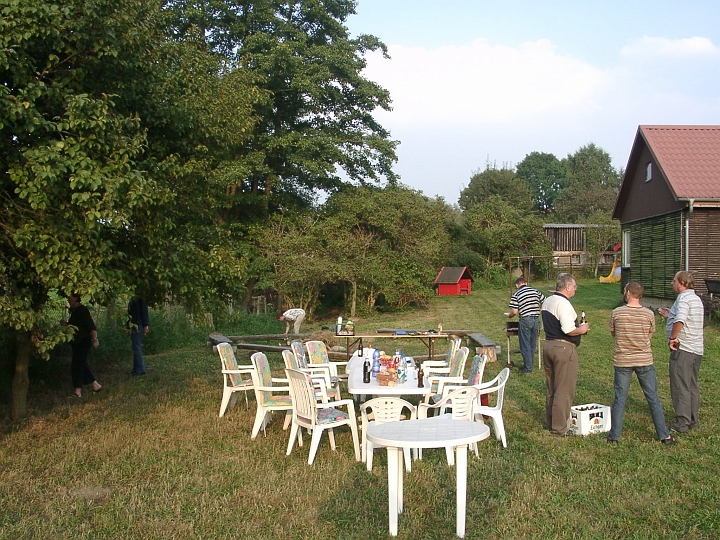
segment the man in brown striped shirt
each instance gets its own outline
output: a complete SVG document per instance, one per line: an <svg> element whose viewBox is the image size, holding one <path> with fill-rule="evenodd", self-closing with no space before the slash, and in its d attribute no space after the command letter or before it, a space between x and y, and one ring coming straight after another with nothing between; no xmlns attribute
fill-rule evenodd
<svg viewBox="0 0 720 540"><path fill-rule="evenodd" d="M647 401L658 439L665 444L672 444L674 440L665 423L664 411L657 392L657 380L653 362L651 339L655 329L655 317L652 311L639 304L644 292L644 287L638 281L629 281L624 290L626 305L616 308L612 313L609 326L611 334L616 338L613 357L614 367L614 385L615 397L611 412L611 429L607 439L608 443L618 444L621 435L625 406L633 372L637 375L638 380Z"/></svg>

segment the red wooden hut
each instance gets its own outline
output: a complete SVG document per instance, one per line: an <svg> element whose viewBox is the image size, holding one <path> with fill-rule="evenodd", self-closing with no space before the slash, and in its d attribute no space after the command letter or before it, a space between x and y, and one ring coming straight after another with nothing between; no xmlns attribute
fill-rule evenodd
<svg viewBox="0 0 720 540"><path fill-rule="evenodd" d="M455 295L471 294L472 290L472 283L474 280L469 269L466 267L442 267L435 280L433 286L437 288L438 295L444 295L448 296Z"/></svg>

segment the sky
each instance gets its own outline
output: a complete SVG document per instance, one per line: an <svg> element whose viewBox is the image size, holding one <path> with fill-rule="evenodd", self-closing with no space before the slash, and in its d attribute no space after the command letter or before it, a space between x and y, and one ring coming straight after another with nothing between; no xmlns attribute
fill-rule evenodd
<svg viewBox="0 0 720 540"><path fill-rule="evenodd" d="M370 52L363 75L390 91L393 111L376 111L375 116L399 143L396 171L401 177L400 182L431 197L440 196L453 205L474 174L489 166L513 168L532 152L552 153L561 160L591 142L609 153L616 168L624 170L639 125L720 124L720 2L703 0L591 0L357 0L356 13L345 22L352 36L371 33L386 43L391 60Z"/></svg>

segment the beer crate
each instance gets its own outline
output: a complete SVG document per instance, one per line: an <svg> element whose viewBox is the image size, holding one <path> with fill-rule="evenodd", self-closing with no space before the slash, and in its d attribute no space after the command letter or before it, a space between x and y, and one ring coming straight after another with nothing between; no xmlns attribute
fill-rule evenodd
<svg viewBox="0 0 720 540"><path fill-rule="evenodd" d="M594 403L581 405L571 407L571 413L568 422L568 427L573 431L575 435L586 435L592 433L598 433L609 432L611 425L611 412L610 407Z"/></svg>

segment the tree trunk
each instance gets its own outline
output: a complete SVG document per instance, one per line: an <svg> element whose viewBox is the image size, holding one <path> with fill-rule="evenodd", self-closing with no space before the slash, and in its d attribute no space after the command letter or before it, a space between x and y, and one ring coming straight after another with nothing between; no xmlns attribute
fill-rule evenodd
<svg viewBox="0 0 720 540"><path fill-rule="evenodd" d="M29 385L29 379L28 374L29 362L33 349L30 333L26 332L16 332L16 341L17 345L15 369L11 392L11 417L14 422L27 418L27 396Z"/></svg>
<svg viewBox="0 0 720 540"><path fill-rule="evenodd" d="M356 307L357 293L357 281L353 280L352 283L352 290L351 309L350 314L351 318L355 318Z"/></svg>

